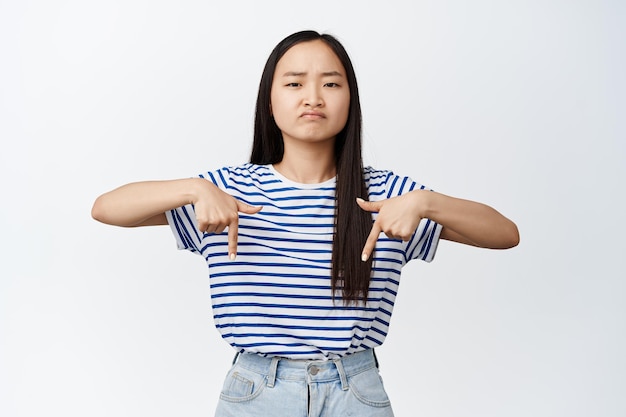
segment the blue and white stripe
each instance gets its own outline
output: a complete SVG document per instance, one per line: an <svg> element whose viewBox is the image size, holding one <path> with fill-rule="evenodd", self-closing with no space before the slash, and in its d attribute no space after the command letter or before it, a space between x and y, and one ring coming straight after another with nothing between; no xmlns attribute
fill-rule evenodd
<svg viewBox="0 0 626 417"><path fill-rule="evenodd" d="M319 184L297 184L283 177L270 166L245 164L238 167L227 167L201 175L238 199L254 206L263 206L261 211L253 215L240 214L237 258L233 262L228 258L227 233L207 234L198 231L192 205L187 205L166 213L180 249L186 249L202 255L208 263L214 321L223 338L237 350L302 359L330 359L381 345L387 334L400 279L401 269L410 259L433 260L442 226L427 219L422 220L412 239L407 242L389 239L382 233L376 245L370 290L367 304L345 306L339 297L333 303L330 282L335 186L335 179ZM365 173L369 200L374 201L394 197L424 187L405 177L367 167Z"/></svg>

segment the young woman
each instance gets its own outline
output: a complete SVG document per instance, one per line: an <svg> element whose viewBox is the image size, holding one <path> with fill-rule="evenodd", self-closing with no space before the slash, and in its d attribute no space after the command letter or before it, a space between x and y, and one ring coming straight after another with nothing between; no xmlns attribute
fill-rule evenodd
<svg viewBox="0 0 626 417"><path fill-rule="evenodd" d="M262 74L257 101L253 147L249 164L212 170L195 178L131 183L97 197L91 215L103 223L122 226L170 225L179 247L203 255L209 268L213 314L221 335L238 353L223 387L215 416L393 416L391 406L379 375L374 349L385 341L403 266L412 259L432 261L440 238L486 248L509 248L518 244L519 234L514 223L489 206L436 193L409 178L363 165L361 154L361 115L356 76L346 51L334 37L305 30L288 36L273 49Z"/></svg>

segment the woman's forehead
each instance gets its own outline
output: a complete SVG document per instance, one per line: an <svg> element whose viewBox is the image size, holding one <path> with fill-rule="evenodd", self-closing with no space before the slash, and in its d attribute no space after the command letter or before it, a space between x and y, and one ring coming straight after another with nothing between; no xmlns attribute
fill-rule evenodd
<svg viewBox="0 0 626 417"><path fill-rule="evenodd" d="M345 71L342 63L331 47L321 40L315 40L313 41L301 42L291 47L280 59L277 64L275 72L275 76L282 76L288 73L303 74L308 74L309 72L332 73L338 73L345 76Z"/></svg>

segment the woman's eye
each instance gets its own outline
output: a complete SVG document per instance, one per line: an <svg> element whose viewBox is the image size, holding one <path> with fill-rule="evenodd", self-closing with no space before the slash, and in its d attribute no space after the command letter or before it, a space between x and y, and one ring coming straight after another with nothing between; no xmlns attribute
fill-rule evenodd
<svg viewBox="0 0 626 417"><path fill-rule="evenodd" d="M338 87L339 87L339 84L333 82L329 82L329 83L324 84L324 86L333 88Z"/></svg>
<svg viewBox="0 0 626 417"><path fill-rule="evenodd" d="M288 87L298 87L302 84L296 82L292 82L285 85Z"/></svg>

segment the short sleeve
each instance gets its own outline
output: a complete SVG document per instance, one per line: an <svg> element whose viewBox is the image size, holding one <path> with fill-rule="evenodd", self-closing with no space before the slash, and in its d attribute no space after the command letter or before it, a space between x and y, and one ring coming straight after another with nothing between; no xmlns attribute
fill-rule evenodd
<svg viewBox="0 0 626 417"><path fill-rule="evenodd" d="M192 205L187 205L171 210L165 213L167 218L168 223L175 237L178 249L185 249L199 254L200 252L202 238L202 234L198 229L195 213Z"/></svg>
<svg viewBox="0 0 626 417"><path fill-rule="evenodd" d="M413 236L409 241L406 248L406 256L407 260L415 259L419 259L430 263L434 258L442 229L441 225L429 219L424 218L420 222Z"/></svg>

